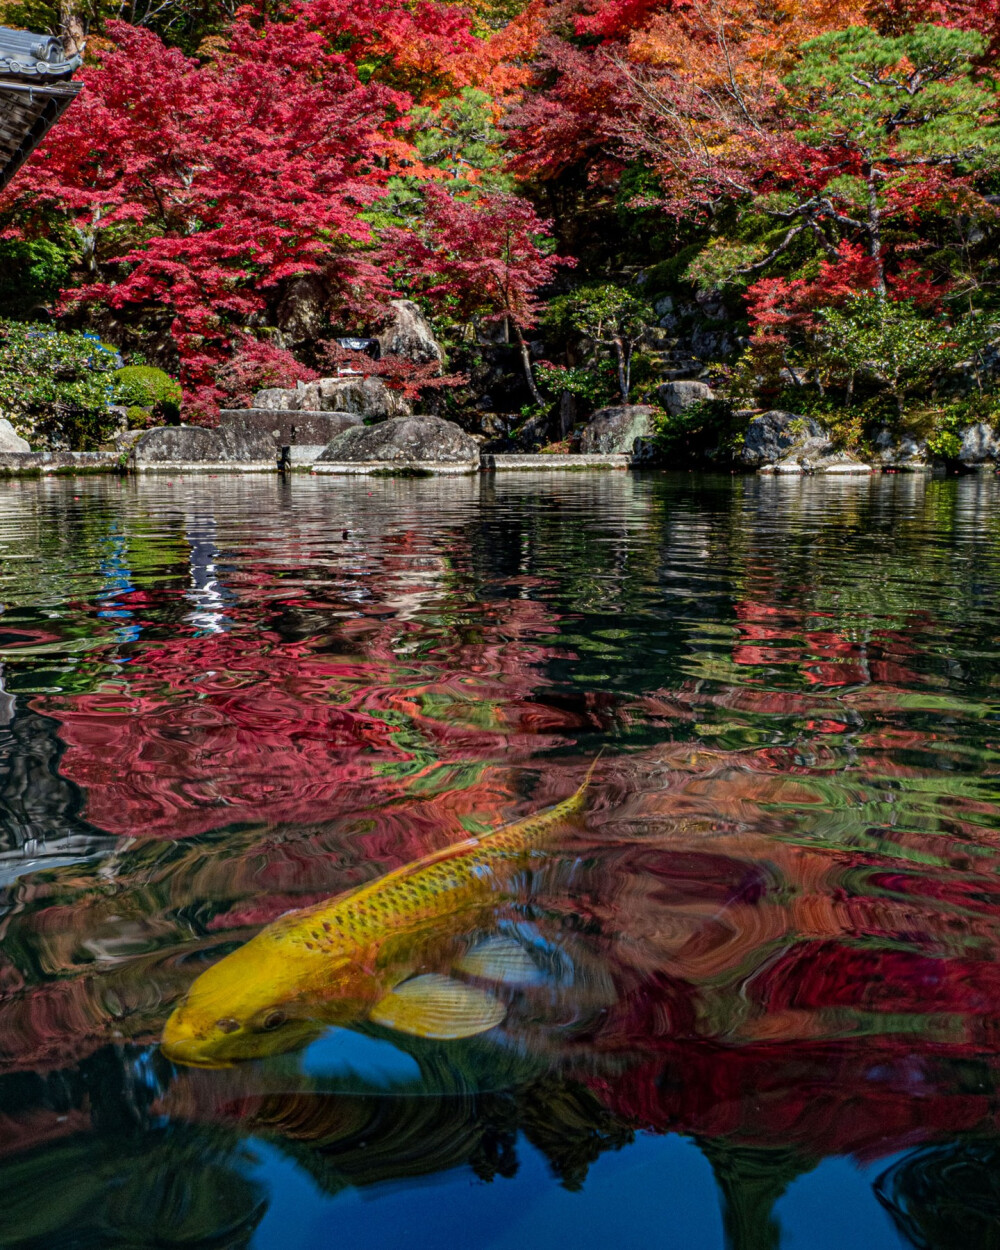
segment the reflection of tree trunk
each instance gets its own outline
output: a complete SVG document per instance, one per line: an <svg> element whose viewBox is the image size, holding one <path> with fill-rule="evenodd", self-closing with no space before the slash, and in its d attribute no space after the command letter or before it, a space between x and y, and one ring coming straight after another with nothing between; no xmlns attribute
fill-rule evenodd
<svg viewBox="0 0 1000 1250"><path fill-rule="evenodd" d="M531 394L535 404L541 407L545 406L545 402L537 387L533 374L528 347L520 327L511 317L510 322L513 326L515 335L519 348L526 380Z"/></svg>
<svg viewBox="0 0 1000 1250"><path fill-rule="evenodd" d="M67 57L71 57L82 53L86 34L82 11L77 6L75 0L60 0L59 9L59 29L58 33L62 41L64 50Z"/></svg>
<svg viewBox="0 0 1000 1250"><path fill-rule="evenodd" d="M699 1140L698 1145L711 1165L720 1191L727 1250L780 1250L781 1228L774 1215L774 1206L792 1181L815 1166L815 1162L805 1159L793 1149L765 1148L733 1143L721 1138Z"/></svg>

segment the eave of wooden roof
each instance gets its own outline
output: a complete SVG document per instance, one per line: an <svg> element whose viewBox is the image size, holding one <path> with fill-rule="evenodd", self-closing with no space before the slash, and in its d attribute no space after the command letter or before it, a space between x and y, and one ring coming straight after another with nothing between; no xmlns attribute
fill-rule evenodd
<svg viewBox="0 0 1000 1250"><path fill-rule="evenodd" d="M0 192L5 187L69 106L81 89L81 84L69 80L81 62L80 56L67 58L58 39L0 27Z"/></svg>

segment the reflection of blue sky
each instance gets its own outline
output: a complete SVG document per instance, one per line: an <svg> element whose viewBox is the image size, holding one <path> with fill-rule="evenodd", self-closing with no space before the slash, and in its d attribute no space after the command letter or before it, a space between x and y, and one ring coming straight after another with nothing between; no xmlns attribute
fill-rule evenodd
<svg viewBox="0 0 1000 1250"><path fill-rule="evenodd" d="M513 1179L481 1183L463 1168L408 1185L392 1184L370 1191L347 1190L333 1198L322 1196L305 1173L272 1146L256 1140L252 1150L260 1162L254 1173L270 1190L270 1206L251 1243L253 1250L362 1250L525 1250L529 1247L565 1250L722 1250L725 1244L717 1189L711 1167L692 1141L673 1135L658 1137L640 1133L632 1147L602 1155L591 1168L582 1192L568 1192L552 1177L545 1157L520 1136L516 1147L521 1166ZM900 1250L904 1244L873 1194L872 1183L888 1164L884 1159L866 1168L834 1157L793 1182L775 1210L782 1229L780 1250Z"/></svg>
<svg viewBox="0 0 1000 1250"><path fill-rule="evenodd" d="M96 597L98 618L121 622L113 631L117 643L122 644L136 641L141 633L141 627L133 619L133 613L121 604L120 598L134 590L126 536L113 524L102 544L104 549L99 568L103 584L102 589Z"/></svg>
<svg viewBox="0 0 1000 1250"><path fill-rule="evenodd" d="M301 1058L301 1070L308 1076L326 1077L339 1075L364 1081L374 1088L390 1089L402 1084L419 1084L421 1072L415 1058L385 1039L370 1037L344 1028L332 1028L306 1049Z"/></svg>
<svg viewBox="0 0 1000 1250"><path fill-rule="evenodd" d="M237 596L220 578L219 551L216 541L217 528L214 516L194 514L188 519L186 533L189 549L190 587L185 597L195 606L184 619L202 634L214 634L228 632L232 626L232 621L226 610L237 602Z"/></svg>

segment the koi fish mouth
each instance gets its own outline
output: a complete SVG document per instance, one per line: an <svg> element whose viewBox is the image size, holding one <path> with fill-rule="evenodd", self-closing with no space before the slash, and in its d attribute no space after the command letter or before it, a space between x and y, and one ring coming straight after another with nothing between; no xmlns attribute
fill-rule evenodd
<svg viewBox="0 0 1000 1250"><path fill-rule="evenodd" d="M224 1059L207 1056L195 1039L176 1039L171 1041L163 1040L160 1047L162 1054L172 1062L186 1066L207 1069L223 1069L233 1067L233 1063Z"/></svg>

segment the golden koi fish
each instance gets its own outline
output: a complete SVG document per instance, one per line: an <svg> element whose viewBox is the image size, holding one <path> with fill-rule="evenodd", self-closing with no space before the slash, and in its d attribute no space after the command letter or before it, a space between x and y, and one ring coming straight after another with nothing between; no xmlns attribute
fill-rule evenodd
<svg viewBox="0 0 1000 1250"><path fill-rule="evenodd" d="M194 1066L217 1067L302 1047L329 1027L367 1021L425 1038L450 1039L474 1036L502 1023L507 1009L494 995L465 981L435 973L416 975L438 948L475 928L477 916L505 899L505 884L554 828L581 810L594 764L580 788L563 802L523 820L430 854L367 885L281 917L198 977L165 1025L161 1050L172 1060ZM493 953L510 967L531 958L500 938ZM474 949L452 966L473 976L482 975L485 962Z"/></svg>

